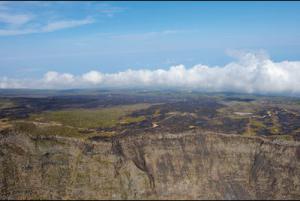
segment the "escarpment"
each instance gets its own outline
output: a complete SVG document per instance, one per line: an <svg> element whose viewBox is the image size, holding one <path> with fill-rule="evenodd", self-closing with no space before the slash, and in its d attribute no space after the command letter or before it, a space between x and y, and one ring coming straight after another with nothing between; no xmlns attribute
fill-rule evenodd
<svg viewBox="0 0 300 201"><path fill-rule="evenodd" d="M115 137L108 139L86 140L64 137L34 137L23 134L0 134L0 199L7 199L300 199L300 145L296 143L277 143L256 137L251 137L203 132L197 130L173 134L169 133L145 133Z"/></svg>

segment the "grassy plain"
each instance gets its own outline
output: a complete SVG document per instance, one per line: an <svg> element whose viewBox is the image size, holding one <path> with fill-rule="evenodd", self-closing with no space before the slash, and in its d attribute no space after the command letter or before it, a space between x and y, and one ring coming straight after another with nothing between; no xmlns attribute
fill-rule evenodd
<svg viewBox="0 0 300 201"><path fill-rule="evenodd" d="M10 108L15 106L15 105L12 101L5 99L0 99L0 109Z"/></svg>
<svg viewBox="0 0 300 201"><path fill-rule="evenodd" d="M24 132L29 133L32 135L53 135L71 137L85 137L98 135L111 136L115 134L111 132L98 132L94 129L99 128L111 128L120 124L127 124L142 121L146 118L143 116L134 117L128 116L133 112L137 110L149 108L150 104L134 104L132 105L125 105L106 108L80 109L68 109L64 110L43 112L38 114L33 114L27 119L14 122L14 128L19 132ZM87 132L81 132L83 131L89 131Z"/></svg>

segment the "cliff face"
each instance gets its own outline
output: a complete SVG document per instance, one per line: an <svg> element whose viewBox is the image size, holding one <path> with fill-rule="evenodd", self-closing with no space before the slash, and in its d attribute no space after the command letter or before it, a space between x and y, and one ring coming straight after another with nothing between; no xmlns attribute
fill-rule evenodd
<svg viewBox="0 0 300 201"><path fill-rule="evenodd" d="M178 134L145 134L130 136L103 141L82 141L77 139L52 137L34 138L20 134L0 135L0 199L37 199L41 198L48 199L281 199L300 199L300 145L278 144L257 138L249 138L233 135L206 133L196 131Z"/></svg>

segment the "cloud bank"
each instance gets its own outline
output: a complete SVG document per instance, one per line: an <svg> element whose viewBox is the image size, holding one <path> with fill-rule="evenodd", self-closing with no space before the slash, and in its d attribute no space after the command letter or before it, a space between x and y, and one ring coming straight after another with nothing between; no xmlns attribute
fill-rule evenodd
<svg viewBox="0 0 300 201"><path fill-rule="evenodd" d="M185 88L211 92L228 92L257 93L268 94L273 93L300 94L300 61L290 61L274 62L264 53L230 52L236 59L236 60L223 66L210 66L199 64L187 69L184 65L172 66L168 69L146 70L148 69L134 70L129 69L125 71L114 73L104 73L97 71L90 71L81 75L74 75L69 73L47 72L43 78L35 80L26 79L10 79L6 77L0 78L0 88L53 88L57 89L76 88L107 88L111 87L124 88L144 87L161 88Z"/></svg>

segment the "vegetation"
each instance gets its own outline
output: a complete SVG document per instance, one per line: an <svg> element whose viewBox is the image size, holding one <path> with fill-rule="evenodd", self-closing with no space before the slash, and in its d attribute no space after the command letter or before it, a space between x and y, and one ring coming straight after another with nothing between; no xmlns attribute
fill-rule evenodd
<svg viewBox="0 0 300 201"><path fill-rule="evenodd" d="M33 123L24 121L16 121L14 124L14 128L16 132L26 133L31 135L34 136L56 136L75 137L80 137L81 135L76 128L72 128L63 126L43 126L45 127L38 126Z"/></svg>
<svg viewBox="0 0 300 201"><path fill-rule="evenodd" d="M79 128L83 128L112 127L116 126L120 121L121 118L128 115L132 112L141 109L149 108L149 104L133 104L135 105L118 106L109 108L89 109L73 109L56 111L46 112L38 114L31 115L30 119L35 121L46 122L57 122L62 124L65 126L70 126ZM136 122L141 121L145 118L143 117L139 117L135 118L131 117L127 117L122 119L128 123Z"/></svg>
<svg viewBox="0 0 300 201"><path fill-rule="evenodd" d="M20 132L27 133L34 136L54 136L75 137L86 138L96 136L101 136L110 137L115 135L115 131L98 131L94 128L110 128L118 125L119 124L127 124L131 123L138 122L145 120L145 116L132 117L128 115L137 110L148 108L151 104L135 104L133 105L128 105L112 107L108 108L86 109L72 109L56 111L51 111L45 112L38 114L32 114L28 119L20 120L15 121L13 127L16 132Z"/></svg>
<svg viewBox="0 0 300 201"><path fill-rule="evenodd" d="M127 117L123 117L120 121L121 124L128 124L142 121L146 119L146 117L144 116L140 116L136 117L126 116Z"/></svg>
<svg viewBox="0 0 300 201"><path fill-rule="evenodd" d="M15 105L12 101L5 99L0 99L0 109L4 109L14 107Z"/></svg>
<svg viewBox="0 0 300 201"><path fill-rule="evenodd" d="M285 141L293 141L293 139L294 141L293 136L289 135L277 135L275 136L274 136L276 140Z"/></svg>
<svg viewBox="0 0 300 201"><path fill-rule="evenodd" d="M162 131L177 132L192 128L219 132L241 134L254 136L258 135L272 138L278 136L289 135L296 139L300 139L299 129L300 113L299 98L261 97L249 95L206 93L184 90L180 91L166 90L159 90L155 91L147 90L140 91L136 90L126 91L93 90L83 91L72 90L62 91L32 91L4 91L4 96L0 100L0 131L10 129L13 121L16 130L34 135L53 135L79 137L85 138L102 136L107 137L113 136L121 133L125 134L135 132L140 132L144 129L154 129Z"/></svg>
<svg viewBox="0 0 300 201"><path fill-rule="evenodd" d="M5 128L10 128L11 126L11 125L8 119L2 118L4 119L0 119L0 131L3 130L7 129Z"/></svg>
<svg viewBox="0 0 300 201"><path fill-rule="evenodd" d="M249 118L249 122L246 129L244 133L244 135L249 136L253 136L257 135L258 131L267 127L260 121L253 119L254 118Z"/></svg>

